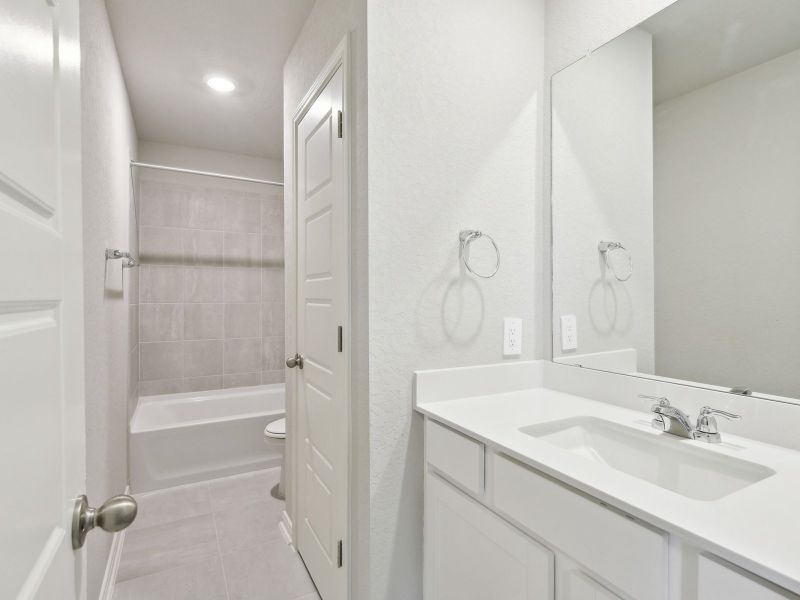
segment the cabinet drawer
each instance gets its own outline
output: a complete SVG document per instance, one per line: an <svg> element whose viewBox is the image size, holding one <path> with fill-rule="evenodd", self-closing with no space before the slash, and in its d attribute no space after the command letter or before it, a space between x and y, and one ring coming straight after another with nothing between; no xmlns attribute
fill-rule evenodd
<svg viewBox="0 0 800 600"><path fill-rule="evenodd" d="M698 574L698 600L729 600L733 598L745 598L749 600L798 600L800 597L776 586L758 577L726 563L719 559L701 555L699 559Z"/></svg>
<svg viewBox="0 0 800 600"><path fill-rule="evenodd" d="M668 539L665 533L651 528L604 506L511 459L498 455L494 457L491 482L493 503L497 510L558 549L635 600L666 600L668 590Z"/></svg>
<svg viewBox="0 0 800 600"><path fill-rule="evenodd" d="M445 476L465 489L479 495L484 492L484 445L434 421L426 418L425 449L427 462Z"/></svg>

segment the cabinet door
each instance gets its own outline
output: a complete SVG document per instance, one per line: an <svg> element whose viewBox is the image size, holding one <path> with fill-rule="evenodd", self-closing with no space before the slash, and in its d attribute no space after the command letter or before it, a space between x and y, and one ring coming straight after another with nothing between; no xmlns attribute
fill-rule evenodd
<svg viewBox="0 0 800 600"><path fill-rule="evenodd" d="M554 558L552 553L511 526L487 509L436 476L429 473L426 477L424 549L425 600L554 600Z"/></svg>
<svg viewBox="0 0 800 600"><path fill-rule="evenodd" d="M557 558L557 600L621 600L618 596L611 592L585 573L575 563L560 555Z"/></svg>
<svg viewBox="0 0 800 600"><path fill-rule="evenodd" d="M699 556L699 565L698 582L699 586L698 595L698 600L731 600L735 599L760 600L800 600L800 597L776 586L758 577L726 563L720 559L703 556Z"/></svg>

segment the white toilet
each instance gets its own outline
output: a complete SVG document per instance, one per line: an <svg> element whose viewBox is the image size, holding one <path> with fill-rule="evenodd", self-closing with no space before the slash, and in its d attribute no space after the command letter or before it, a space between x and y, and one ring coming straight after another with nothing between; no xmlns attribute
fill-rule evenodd
<svg viewBox="0 0 800 600"><path fill-rule="evenodd" d="M269 423L264 430L264 435L265 443L281 454L281 467L279 483L272 491L272 495L277 498L283 500L285 499L284 483L285 463L285 450L286 422L286 418L281 418Z"/></svg>

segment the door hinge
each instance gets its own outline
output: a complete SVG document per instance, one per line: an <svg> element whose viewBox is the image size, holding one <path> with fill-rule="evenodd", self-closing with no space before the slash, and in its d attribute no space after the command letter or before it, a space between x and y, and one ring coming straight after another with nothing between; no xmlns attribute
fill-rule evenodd
<svg viewBox="0 0 800 600"><path fill-rule="evenodd" d="M338 543L337 554L337 567L340 568L343 566L343 541L339 539Z"/></svg>
<svg viewBox="0 0 800 600"><path fill-rule="evenodd" d="M338 125L337 134L338 138L343 138L343 113L340 109L338 112Z"/></svg>
<svg viewBox="0 0 800 600"><path fill-rule="evenodd" d="M338 351L339 353L343 352L343 330L342 326L338 326L338 340L337 345Z"/></svg>

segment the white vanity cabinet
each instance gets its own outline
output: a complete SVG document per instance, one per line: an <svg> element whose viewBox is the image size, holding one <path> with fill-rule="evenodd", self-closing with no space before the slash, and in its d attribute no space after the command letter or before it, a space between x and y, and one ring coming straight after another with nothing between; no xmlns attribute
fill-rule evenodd
<svg viewBox="0 0 800 600"><path fill-rule="evenodd" d="M671 551L667 533L565 485L459 431L427 418L425 428L424 600L800 600L797 596L722 560L684 546L677 538ZM680 579L681 567L688 573L685 580Z"/></svg>
<svg viewBox="0 0 800 600"><path fill-rule="evenodd" d="M666 544L663 533L645 527L559 485L504 457L487 453L482 443L427 418L426 422L425 533L425 600L610 600L619 598L567 557L534 540L532 535L595 565L602 577L616 577L615 585L634 591L629 597L638 600L666 600ZM629 546L623 553L609 554L607 536L613 536ZM615 570L621 558L630 564ZM639 570L629 574L628 568Z"/></svg>

